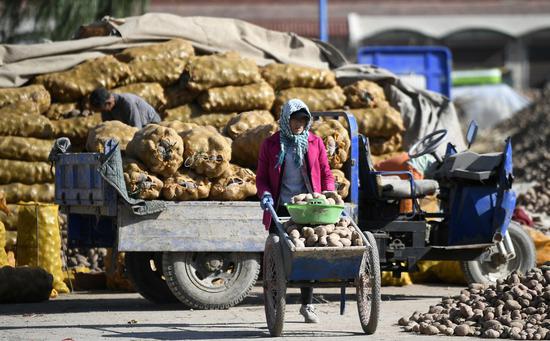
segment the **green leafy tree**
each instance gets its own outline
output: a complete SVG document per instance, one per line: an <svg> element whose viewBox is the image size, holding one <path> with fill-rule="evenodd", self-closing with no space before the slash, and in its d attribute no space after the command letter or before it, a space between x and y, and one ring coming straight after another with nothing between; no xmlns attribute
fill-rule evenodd
<svg viewBox="0 0 550 341"><path fill-rule="evenodd" d="M149 0L3 0L0 4L0 42L5 43L30 43L48 40L66 40L72 38L79 27L100 19L105 16L122 17L137 15L145 13L149 3Z"/></svg>

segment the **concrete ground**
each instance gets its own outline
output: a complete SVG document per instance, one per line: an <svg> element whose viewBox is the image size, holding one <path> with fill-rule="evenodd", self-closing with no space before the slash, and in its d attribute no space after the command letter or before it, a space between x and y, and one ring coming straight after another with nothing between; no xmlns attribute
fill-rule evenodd
<svg viewBox="0 0 550 341"><path fill-rule="evenodd" d="M76 341L85 340L234 340L269 338L264 311L261 287L255 287L250 296L239 306L224 311L203 311L183 310L177 306L155 306L136 294L104 292L80 292L61 296L48 302L37 304L16 304L0 305L0 340L72 340ZM284 336L278 340L360 340L367 337L373 340L451 340L451 337L415 335L403 332L396 322L402 316L409 316L416 310L426 312L430 305L435 304L443 297L457 294L461 288L438 285L412 285L404 287L383 287L380 324L374 336L364 336L359 322L355 300L355 290L348 287L346 312L343 316L339 315L339 289L316 289L314 298L321 323L316 325L302 323L303 319L299 314L298 289L288 289Z"/></svg>

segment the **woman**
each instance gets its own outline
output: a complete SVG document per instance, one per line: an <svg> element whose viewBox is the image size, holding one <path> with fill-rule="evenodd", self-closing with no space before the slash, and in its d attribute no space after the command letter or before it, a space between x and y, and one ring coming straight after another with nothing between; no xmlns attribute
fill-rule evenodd
<svg viewBox="0 0 550 341"><path fill-rule="evenodd" d="M288 203L293 196L298 194L328 191L335 191L334 179L328 163L327 153L322 139L309 132L312 122L312 117L306 104L298 99L290 99L282 108L279 122L280 130L265 140L262 144L259 157L256 178L257 192L261 199L261 206L264 211L263 223L271 233L275 233L275 227L271 225L271 215L266 210L267 203L272 204L280 216L289 216L283 203ZM304 317L306 323L318 323L319 319L315 312L312 304L313 292L311 287L301 288L301 307L300 312Z"/></svg>

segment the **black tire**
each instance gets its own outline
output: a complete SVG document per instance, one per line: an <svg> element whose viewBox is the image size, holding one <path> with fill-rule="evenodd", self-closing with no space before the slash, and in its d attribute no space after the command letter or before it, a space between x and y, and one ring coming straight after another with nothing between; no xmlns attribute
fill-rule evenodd
<svg viewBox="0 0 550 341"><path fill-rule="evenodd" d="M163 269L167 284L174 295L184 304L194 309L226 309L242 302L254 285L258 277L260 269L260 255L256 253L234 253L180 252L164 252L163 257Z"/></svg>
<svg viewBox="0 0 550 341"><path fill-rule="evenodd" d="M264 305L267 325L270 335L276 337L281 336L283 330L286 305L286 277L284 267L282 261L282 257L278 235L270 234L267 238L264 251L263 268L263 281Z"/></svg>
<svg viewBox="0 0 550 341"><path fill-rule="evenodd" d="M370 232L366 231L365 236L370 245L364 253L359 273L356 280L357 303L360 322L365 333L369 335L374 334L377 328L379 320L381 301L381 276L378 250L375 238Z"/></svg>
<svg viewBox="0 0 550 341"><path fill-rule="evenodd" d="M534 243L529 235L518 222L511 221L508 229L516 254L515 258L499 264L492 261L481 262L482 256L475 260L462 262L462 269L468 283L478 283L491 284L495 283L497 279L504 279L514 271L525 273L536 265L536 251Z"/></svg>
<svg viewBox="0 0 550 341"><path fill-rule="evenodd" d="M128 276L135 288L143 297L152 302L158 304L170 304L179 303L179 301L172 293L163 277L162 268L161 253L149 252L125 252L125 265Z"/></svg>

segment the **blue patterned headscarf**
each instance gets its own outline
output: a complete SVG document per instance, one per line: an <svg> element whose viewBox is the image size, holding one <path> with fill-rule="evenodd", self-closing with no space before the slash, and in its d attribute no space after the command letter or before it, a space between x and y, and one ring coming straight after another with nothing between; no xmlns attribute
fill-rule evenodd
<svg viewBox="0 0 550 341"><path fill-rule="evenodd" d="M282 106L279 122L280 130L280 138L281 150L278 156L278 161L276 167L281 166L284 161L286 152L291 148L296 148L295 158L295 162L298 167L303 166L303 160L308 148L308 136L312 121L312 116L306 104L302 101L298 99L291 99ZM291 114L301 110L305 110L309 116L308 122L304 130L298 135L293 134L289 124Z"/></svg>

